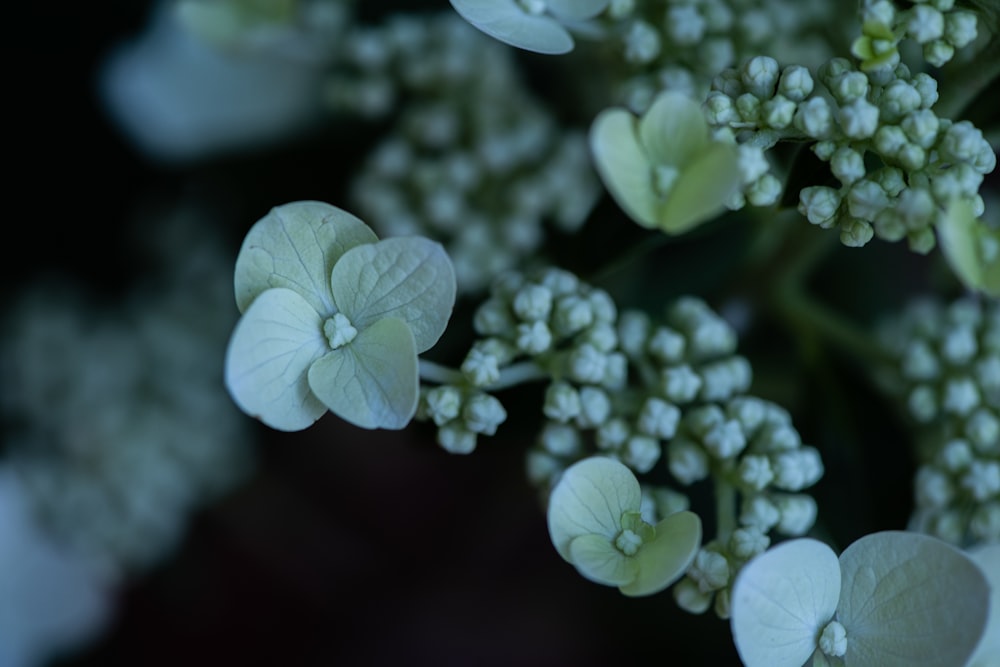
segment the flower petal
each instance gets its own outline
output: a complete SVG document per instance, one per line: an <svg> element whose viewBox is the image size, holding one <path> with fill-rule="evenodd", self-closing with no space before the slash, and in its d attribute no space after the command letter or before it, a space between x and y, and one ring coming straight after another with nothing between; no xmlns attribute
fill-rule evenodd
<svg viewBox="0 0 1000 667"><path fill-rule="evenodd" d="M624 586L634 581L638 573L638 564L634 559L628 557L614 546L604 535L590 534L576 537L568 545L569 560L582 576L596 583L612 586Z"/></svg>
<svg viewBox="0 0 1000 667"><path fill-rule="evenodd" d="M667 91L659 94L638 122L638 133L639 141L651 163L676 166L682 169L704 150L710 142L708 125L698 103L686 95L675 91Z"/></svg>
<svg viewBox="0 0 1000 667"><path fill-rule="evenodd" d="M987 627L973 655L969 660L968 667L996 667L995 659L1000 655L1000 544L991 544L979 547L970 551L969 555L980 568L988 580L991 590L991 601Z"/></svg>
<svg viewBox="0 0 1000 667"><path fill-rule="evenodd" d="M590 131L590 144L597 170L604 184L619 206L636 222L645 227L656 226L658 199L653 187L652 167L637 137L636 119L629 111L619 108L605 109L595 118Z"/></svg>
<svg viewBox="0 0 1000 667"><path fill-rule="evenodd" d="M529 14L518 6L514 0L450 0L453 7L465 20L483 32L503 42L516 47L544 54L556 54L567 53L573 49L574 43L569 33L559 22L548 16Z"/></svg>
<svg viewBox="0 0 1000 667"><path fill-rule="evenodd" d="M237 305L241 312L245 311L253 300L268 288L281 287L293 290L306 299L316 312L325 315L333 315L333 301L329 285L329 276L334 265L344 252L358 245L374 243L378 238L363 222L347 212L323 202L299 201L276 207L254 224L246 235L236 261L234 282Z"/></svg>
<svg viewBox="0 0 1000 667"><path fill-rule="evenodd" d="M945 213L939 220L936 226L942 253L956 275L967 288L983 292L991 296L1000 296L1000 261L995 257L992 261L984 261L983 252L985 246L991 247L994 252L1000 252L1000 231L990 228L974 215L971 201L965 199L955 199L949 205Z"/></svg>
<svg viewBox="0 0 1000 667"><path fill-rule="evenodd" d="M680 577L687 569L697 554L701 544L702 531L700 517L689 511L682 511L666 517L655 526L655 539L642 545L634 558L638 565L637 577L629 584L621 587L622 593L631 596L644 596L662 591Z"/></svg>
<svg viewBox="0 0 1000 667"><path fill-rule="evenodd" d="M664 231L675 234L684 232L703 222L707 221L726 210L725 203L739 187L741 177L738 165L737 149L735 145L722 142L712 142L706 146L698 156L682 170L667 198L658 206L656 214L657 226Z"/></svg>
<svg viewBox="0 0 1000 667"><path fill-rule="evenodd" d="M432 347L444 331L454 306L456 295L456 278L451 260L440 244L424 238L388 238L374 244L358 246L345 253L333 268L330 281L335 304L360 331L383 318L399 318L412 330L418 354Z"/></svg>
<svg viewBox="0 0 1000 667"><path fill-rule="evenodd" d="M627 511L638 512L641 500L640 486L632 471L619 461L607 457L595 456L577 462L566 469L550 495L547 516L550 537L556 549L565 560L572 562L570 555L570 543L579 536L593 534L602 535L607 540L614 540L621 530L622 515Z"/></svg>
<svg viewBox="0 0 1000 667"><path fill-rule="evenodd" d="M308 383L314 394L333 412L345 420L362 428L401 429L407 425L416 411L419 391L418 363L413 334L407 324L397 318L385 318L360 331L350 343L329 352L313 364L308 370Z"/></svg>
<svg viewBox="0 0 1000 667"><path fill-rule="evenodd" d="M329 348L322 332L321 318L309 302L291 289L276 288L265 291L252 302L237 324L229 341L225 362L225 383L233 399L243 411L275 429L286 431L302 430L315 422L327 410L311 392L306 377L310 365Z"/></svg>
<svg viewBox="0 0 1000 667"><path fill-rule="evenodd" d="M841 570L836 555L828 545L813 539L803 538L784 542L755 557L742 568L733 586L731 600L731 629L739 655L746 667L801 667L817 648L817 638L825 625L834 617L841 587Z"/></svg>
<svg viewBox="0 0 1000 667"><path fill-rule="evenodd" d="M837 618L847 631L846 664L858 667L883 667L964 665L984 632L989 605L989 585L981 570L966 554L936 538L911 532L885 531L862 537L846 549L840 558L843 580Z"/></svg>

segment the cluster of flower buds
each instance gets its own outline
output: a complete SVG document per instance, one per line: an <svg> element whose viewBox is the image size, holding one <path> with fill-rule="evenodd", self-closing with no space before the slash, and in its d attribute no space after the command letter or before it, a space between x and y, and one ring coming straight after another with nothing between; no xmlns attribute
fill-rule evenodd
<svg viewBox="0 0 1000 667"><path fill-rule="evenodd" d="M546 222L567 233L581 226L601 192L588 156L583 132L560 128L520 81L509 49L476 31L454 14L428 18L396 18L383 28L372 28L356 37L361 80L372 87L404 84L408 89L370 95L385 101L379 108L380 114L396 107L396 97L405 98L395 126L372 152L353 184L351 196L362 216L383 236L424 235L444 243L454 263L461 293L477 293L485 290L494 276L517 265L522 258L539 250L545 239Z"/></svg>
<svg viewBox="0 0 1000 667"><path fill-rule="evenodd" d="M947 305L929 300L915 302L882 330L885 346L899 365L886 379L888 387L905 403L907 412L917 426L919 465L915 482L915 511L912 519L913 527L962 546L1000 541L1000 303L965 296Z"/></svg>

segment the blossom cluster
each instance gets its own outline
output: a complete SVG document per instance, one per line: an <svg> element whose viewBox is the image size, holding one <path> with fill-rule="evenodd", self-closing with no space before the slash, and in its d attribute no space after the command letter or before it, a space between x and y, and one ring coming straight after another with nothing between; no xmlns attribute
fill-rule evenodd
<svg viewBox="0 0 1000 667"><path fill-rule="evenodd" d="M934 226L954 199L970 200L978 217L985 207L978 192L984 177L996 167L996 156L979 129L966 120L955 122L938 116L932 109L938 98L937 81L925 72L913 72L904 64L866 72L846 58L833 58L819 68L815 77L808 69L794 64L782 67L773 58L758 55L739 67L721 71L704 105L711 124L731 128L742 142L769 147L781 140L806 140L815 156L827 164L837 186L811 185L800 190L798 210L814 225L839 230L841 241L848 246L863 246L876 236L887 241L907 240L912 250L926 254L936 245Z"/></svg>
<svg viewBox="0 0 1000 667"><path fill-rule="evenodd" d="M714 603L718 615L728 617L728 596L736 571L770 545L772 531L785 536L802 536L812 528L817 514L816 502L804 491L819 480L824 470L818 450L804 445L787 411L769 401L748 394L753 374L749 361L737 353L737 331L702 300L688 295L672 302L659 320L639 310L619 311L613 297L563 269L551 268L508 273L497 279L474 316L477 339L461 364L460 380L423 386L418 416L438 426L438 441L448 452L467 453L474 449L479 435L493 435L508 414L493 393L518 382L539 381L546 383L541 411L545 419L525 462L528 478L545 502L569 467L593 456L619 461L642 479L640 516L650 527L690 507L690 499L677 489L708 480L725 491L717 498L729 526L720 526L718 535L698 550L673 592L681 607L700 614Z"/></svg>
<svg viewBox="0 0 1000 667"><path fill-rule="evenodd" d="M346 65L336 68L326 86L333 104L377 117L392 115L393 122L350 185L352 200L363 217L384 235L425 235L444 243L455 264L461 293L482 293L496 274L517 266L522 259L543 250L547 226L567 234L580 228L601 192L589 160L584 132L560 125L521 80L509 51L451 14L393 18L383 26L369 27L355 34L347 47Z"/></svg>
<svg viewBox="0 0 1000 667"><path fill-rule="evenodd" d="M915 510L911 520L912 527L964 547L978 544L1000 542L1000 303L968 296L946 303L929 299L914 302L881 329L884 345L897 365L886 379L886 385L903 404L917 435L919 463L915 481Z"/></svg>
<svg viewBox="0 0 1000 667"><path fill-rule="evenodd" d="M92 303L89 297L59 282L25 291L12 306L0 353L5 378L18 392L3 392L0 413L13 426L5 458L16 472L31 499L32 513L41 518L43 530L81 555L104 576L114 580L141 573L160 562L182 540L190 513L235 487L253 471L247 424L224 392L218 360L233 320L228 310L230 271L216 248L183 241L172 252L187 258L169 270L166 289L139 288L127 307L117 309Z"/></svg>

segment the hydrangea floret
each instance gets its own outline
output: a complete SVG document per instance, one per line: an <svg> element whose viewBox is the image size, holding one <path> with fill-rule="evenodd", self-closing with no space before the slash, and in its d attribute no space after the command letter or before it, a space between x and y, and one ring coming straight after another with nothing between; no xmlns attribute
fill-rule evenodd
<svg viewBox="0 0 1000 667"><path fill-rule="evenodd" d="M590 143L599 174L619 206L638 224L673 234L681 233L716 216L725 209L725 203L738 191L741 181L738 149L733 142L713 137L698 104L684 94L666 91L660 94L649 109L638 119L625 108L607 109L597 116L591 128Z"/></svg>
<svg viewBox="0 0 1000 667"><path fill-rule="evenodd" d="M321 202L303 201L274 208L249 230L237 258L235 273L236 302L242 313L228 345L225 367L225 383L239 408L275 429L291 431L308 427L328 410L362 428L402 429L415 414L419 397L418 354L430 348L443 333L456 298L454 268L440 244L420 237L379 239L363 222L339 208Z"/></svg>
<svg viewBox="0 0 1000 667"><path fill-rule="evenodd" d="M658 593L679 578L695 558L701 539L701 522L697 515L689 511L681 511L668 515L654 526L644 521L641 515L642 494L639 483L629 468L615 459L598 456L584 459L567 468L552 491L548 505L547 518L550 537L560 556L575 567L586 578L603 585L616 586L627 596L643 596Z"/></svg>
<svg viewBox="0 0 1000 667"><path fill-rule="evenodd" d="M868 534L852 544L838 557L828 545L808 537L779 544L751 560L737 576L731 598L731 626L735 644L745 667L798 667L805 664L857 667L897 667L965 664L983 636L989 612L990 588L982 569L965 553L935 538L898 530Z"/></svg>

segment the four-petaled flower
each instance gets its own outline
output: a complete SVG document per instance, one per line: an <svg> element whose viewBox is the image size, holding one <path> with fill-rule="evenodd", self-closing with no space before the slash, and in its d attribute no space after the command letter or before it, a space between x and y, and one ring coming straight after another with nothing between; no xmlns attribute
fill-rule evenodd
<svg viewBox="0 0 1000 667"><path fill-rule="evenodd" d="M550 495L547 517L550 537L560 556L577 568L581 575L597 583L617 587L627 596L643 596L659 592L679 578L695 558L701 543L701 522L696 514L686 511L670 514L653 527L640 517L641 490L637 479L628 467L613 458L596 456L579 461L566 469Z"/></svg>
<svg viewBox="0 0 1000 667"><path fill-rule="evenodd" d="M619 205L634 221L647 228L658 228L670 234L682 233L722 212L727 202L739 189L741 182L737 145L731 141L714 139L699 105L684 94L667 90L656 97L652 105L639 119L624 108L607 109L599 114L591 127L590 142L597 169L607 188Z"/></svg>
<svg viewBox="0 0 1000 667"><path fill-rule="evenodd" d="M225 362L225 383L238 407L273 428L288 431L306 429L328 410L362 428L402 429L414 416L419 398L418 354L433 346L443 333L455 302L456 284L452 263L440 245L422 237L379 239L363 222L343 210L321 202L296 202L275 208L249 230L236 261L235 286L237 305L243 314L230 339Z"/></svg>
<svg viewBox="0 0 1000 667"><path fill-rule="evenodd" d="M828 545L810 538L795 539L776 546L751 560L738 574L731 595L731 630L739 654L746 667L798 667L810 661L814 666L841 665L848 667L926 667L965 664L983 635L990 604L989 584L981 568L967 555L939 539L915 533L886 531L859 538L838 557Z"/></svg>

